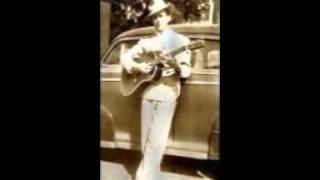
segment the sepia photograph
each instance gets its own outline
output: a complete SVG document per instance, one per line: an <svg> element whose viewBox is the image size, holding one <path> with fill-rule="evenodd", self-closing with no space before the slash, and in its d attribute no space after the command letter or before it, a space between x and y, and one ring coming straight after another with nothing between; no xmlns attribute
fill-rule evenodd
<svg viewBox="0 0 320 180"><path fill-rule="evenodd" d="M184 180L219 179L220 139L220 122L219 111L220 98L219 94L220 84L220 0L100 0L100 150L100 180Z"/></svg>

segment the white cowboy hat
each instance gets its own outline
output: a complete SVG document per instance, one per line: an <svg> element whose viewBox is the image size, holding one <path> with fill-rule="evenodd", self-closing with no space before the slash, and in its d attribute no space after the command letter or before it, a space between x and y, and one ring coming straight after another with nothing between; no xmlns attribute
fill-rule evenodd
<svg viewBox="0 0 320 180"><path fill-rule="evenodd" d="M163 0L154 0L152 5L150 6L149 7L150 14L147 16L151 16L169 7L169 4L164 2Z"/></svg>

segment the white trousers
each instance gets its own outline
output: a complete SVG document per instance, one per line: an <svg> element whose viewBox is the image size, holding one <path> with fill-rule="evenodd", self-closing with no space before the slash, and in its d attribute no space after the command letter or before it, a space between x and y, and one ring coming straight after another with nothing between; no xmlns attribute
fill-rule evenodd
<svg viewBox="0 0 320 180"><path fill-rule="evenodd" d="M170 129L176 106L176 101L165 101L142 99L141 124L141 148L143 155L143 157L139 165L136 175L136 180L161 180L160 166L163 155L165 151Z"/></svg>

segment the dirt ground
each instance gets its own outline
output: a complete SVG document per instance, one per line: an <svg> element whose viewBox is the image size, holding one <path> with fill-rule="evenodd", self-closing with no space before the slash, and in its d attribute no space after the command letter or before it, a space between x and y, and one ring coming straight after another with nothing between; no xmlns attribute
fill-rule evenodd
<svg viewBox="0 0 320 180"><path fill-rule="evenodd" d="M218 180L218 161L199 160L187 158L171 156L165 156L162 163L161 167L163 174L163 180L198 180L211 179ZM100 162L101 166L101 180L131 180L134 175L138 165L141 157L140 152L136 151L123 150L115 149L101 149L101 160Z"/></svg>

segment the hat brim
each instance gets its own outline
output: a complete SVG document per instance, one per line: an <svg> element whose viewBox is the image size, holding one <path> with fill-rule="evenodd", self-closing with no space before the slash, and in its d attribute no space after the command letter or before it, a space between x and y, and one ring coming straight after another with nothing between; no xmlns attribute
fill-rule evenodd
<svg viewBox="0 0 320 180"><path fill-rule="evenodd" d="M166 9L171 5L167 4L166 5L162 7L151 12L148 16L150 17Z"/></svg>

